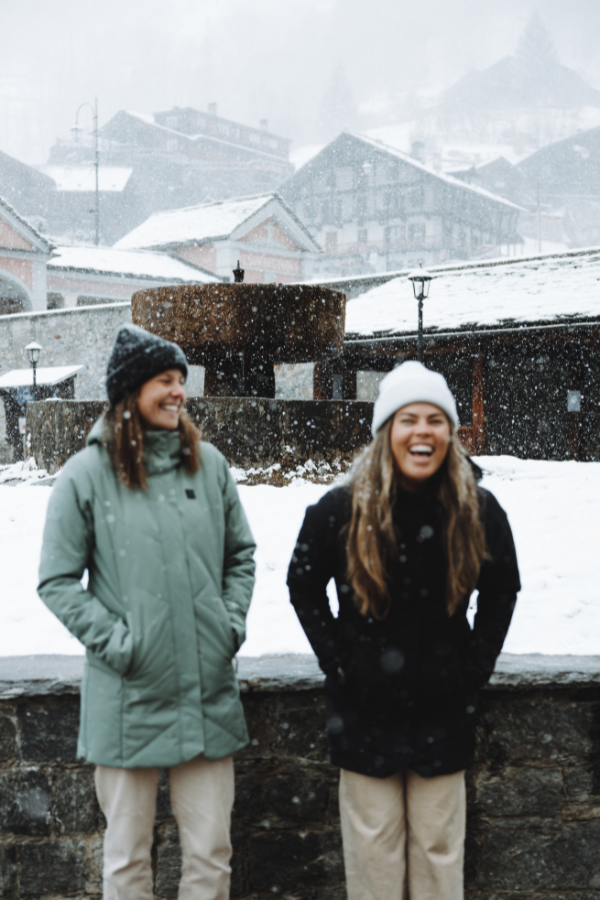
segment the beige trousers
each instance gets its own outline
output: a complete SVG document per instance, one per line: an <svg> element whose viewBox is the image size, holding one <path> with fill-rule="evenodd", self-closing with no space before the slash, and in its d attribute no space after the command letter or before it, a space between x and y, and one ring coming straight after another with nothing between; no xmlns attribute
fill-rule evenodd
<svg viewBox="0 0 600 900"><path fill-rule="evenodd" d="M178 826L182 855L182 869L178 900L229 900L231 846L230 839L230 822L234 796L234 773L232 756L213 762L199 756L192 760L169 770L171 804ZM107 820L104 842L103 900L152 900L151 852L158 786L159 768L125 769L98 766L95 773L96 790L100 806Z"/></svg>
<svg viewBox="0 0 600 900"><path fill-rule="evenodd" d="M463 900L463 868L466 819L466 798L464 770L455 774L423 778L409 769L385 779L379 779L342 770L340 780L340 810L348 900Z"/></svg>

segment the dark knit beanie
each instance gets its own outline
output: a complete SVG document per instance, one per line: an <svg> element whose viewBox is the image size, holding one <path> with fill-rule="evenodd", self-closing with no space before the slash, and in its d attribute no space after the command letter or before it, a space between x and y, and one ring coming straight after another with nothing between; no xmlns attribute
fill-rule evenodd
<svg viewBox="0 0 600 900"><path fill-rule="evenodd" d="M136 325L122 325L119 330L107 365L106 390L111 406L115 406L123 398L136 390L153 377L166 370L176 368L187 378L188 368L184 353L178 345L153 334Z"/></svg>

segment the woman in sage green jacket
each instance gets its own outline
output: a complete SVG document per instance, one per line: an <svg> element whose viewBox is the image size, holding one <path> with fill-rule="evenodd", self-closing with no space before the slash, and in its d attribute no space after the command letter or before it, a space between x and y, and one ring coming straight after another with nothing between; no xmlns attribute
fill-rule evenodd
<svg viewBox="0 0 600 900"><path fill-rule="evenodd" d="M78 753L96 766L96 789L109 826L105 837L104 900L152 900L150 853L159 766L170 769L171 796L184 854L179 900L199 897L225 899L229 893L229 822L233 796L232 754L247 744L247 733L232 659L245 637L245 620L253 589L255 545L224 457L211 444L199 443L197 432L183 411L187 365L181 349L132 325L120 330L108 366L107 387L111 407L90 432L86 448L69 460L54 487L48 509L41 560L39 596L86 648ZM87 587L80 581L87 570Z"/></svg>

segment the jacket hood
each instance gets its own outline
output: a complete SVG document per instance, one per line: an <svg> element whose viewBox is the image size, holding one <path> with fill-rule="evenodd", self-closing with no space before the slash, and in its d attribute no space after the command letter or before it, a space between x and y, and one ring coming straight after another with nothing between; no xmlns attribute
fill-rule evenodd
<svg viewBox="0 0 600 900"><path fill-rule="evenodd" d="M105 444L104 436L105 417L104 412L94 424L87 437L86 441L86 445L89 446L96 444Z"/></svg>
<svg viewBox="0 0 600 900"><path fill-rule="evenodd" d="M145 431L144 436L144 451L143 458L147 475L161 474L171 470L179 465L182 457L180 436L177 430L161 430L157 431Z"/></svg>
<svg viewBox="0 0 600 900"><path fill-rule="evenodd" d="M180 464L181 460L181 443L178 431L160 430L156 431L145 431L144 436L144 452L143 456L145 469L148 476L168 472ZM106 446L107 442L105 430L105 418L104 413L94 424L89 434L86 442L88 446L96 444Z"/></svg>

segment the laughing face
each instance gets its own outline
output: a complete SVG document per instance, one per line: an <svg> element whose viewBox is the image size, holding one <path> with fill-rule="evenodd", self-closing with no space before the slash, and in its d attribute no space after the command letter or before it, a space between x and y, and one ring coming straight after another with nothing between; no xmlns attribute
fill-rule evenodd
<svg viewBox="0 0 600 900"><path fill-rule="evenodd" d="M402 486L408 490L417 490L428 479L438 471L448 453L451 430L448 418L440 408L430 403L420 402L404 406L394 414L390 436L390 444L393 456L400 473Z"/></svg>
<svg viewBox="0 0 600 900"><path fill-rule="evenodd" d="M138 408L146 426L152 430L163 429L174 430L178 427L180 414L186 398L184 383L185 379L183 373L178 369L168 369L143 384L138 397Z"/></svg>

